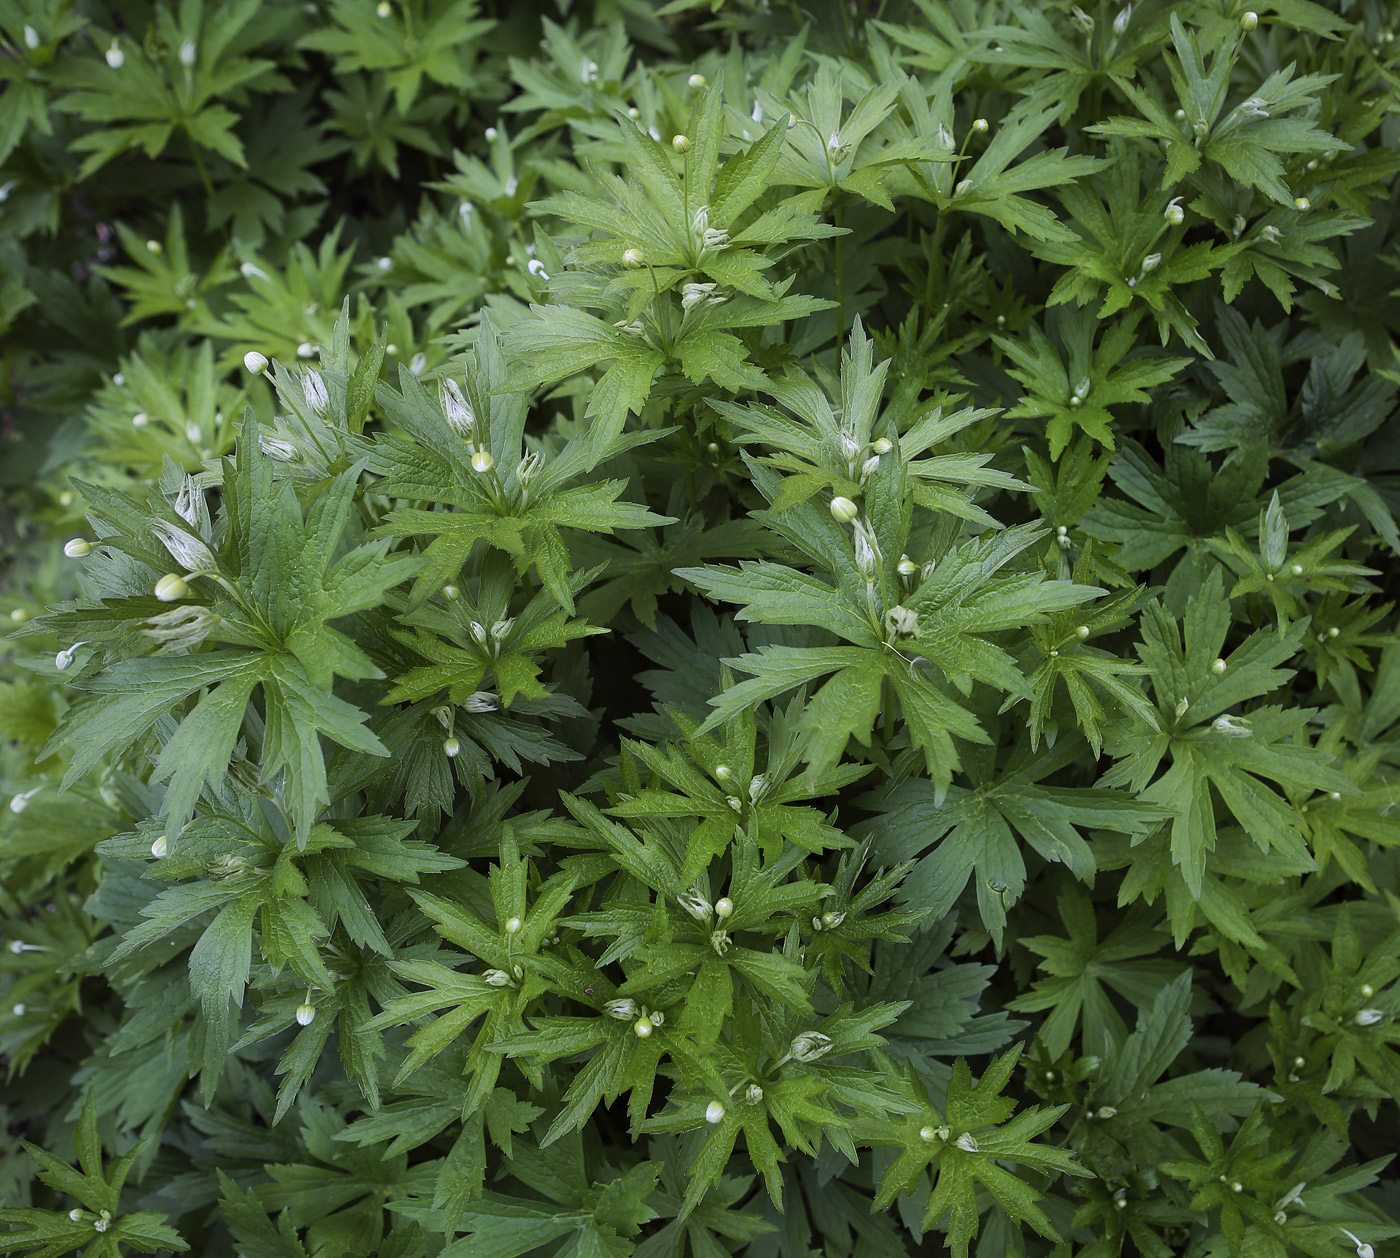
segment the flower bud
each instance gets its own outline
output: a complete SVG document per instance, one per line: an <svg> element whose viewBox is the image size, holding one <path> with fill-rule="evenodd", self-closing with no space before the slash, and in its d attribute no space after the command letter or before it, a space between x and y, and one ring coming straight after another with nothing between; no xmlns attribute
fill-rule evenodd
<svg viewBox="0 0 1400 1258"><path fill-rule="evenodd" d="M856 519L859 513L859 508L855 502L845 496L836 496L831 500L830 507L831 514L840 523L850 523Z"/></svg>
<svg viewBox="0 0 1400 1258"><path fill-rule="evenodd" d="M316 1014L316 1007L312 1004L308 1002L300 1004L296 1011L295 1017L298 1024L303 1027L310 1025L314 1021Z"/></svg>
<svg viewBox="0 0 1400 1258"><path fill-rule="evenodd" d="M1184 222L1185 212L1178 203L1181 198L1174 198L1164 211L1163 216L1170 225L1179 226Z"/></svg>
<svg viewBox="0 0 1400 1258"><path fill-rule="evenodd" d="M1362 1010L1357 1013L1352 1021L1359 1027L1370 1027L1380 1022L1385 1016L1381 1010L1372 1008Z"/></svg>
<svg viewBox="0 0 1400 1258"><path fill-rule="evenodd" d="M107 63L112 70L119 70L124 64L124 53L115 39L106 52L105 57Z"/></svg>
<svg viewBox="0 0 1400 1258"><path fill-rule="evenodd" d="M1258 16L1256 12L1252 11L1247 11L1240 17L1240 26L1242 30L1247 33L1256 29L1258 24Z"/></svg>
<svg viewBox="0 0 1400 1258"><path fill-rule="evenodd" d="M964 1133L957 1138L956 1146L963 1151L969 1153L976 1153L980 1152L980 1146L974 1137L969 1133Z"/></svg>
<svg viewBox="0 0 1400 1258"><path fill-rule="evenodd" d="M983 134L989 130L989 123L987 119L979 117L972 122L971 129L976 134Z"/></svg>
<svg viewBox="0 0 1400 1258"><path fill-rule="evenodd" d="M168 841L166 836L159 836L152 844L150 849L152 857L156 859L164 859L168 853Z"/></svg>
<svg viewBox="0 0 1400 1258"><path fill-rule="evenodd" d="M689 76L688 81L688 85L692 88L702 88L706 86L707 81L704 75L696 73Z"/></svg>
<svg viewBox="0 0 1400 1258"><path fill-rule="evenodd" d="M26 792L20 793L12 797L9 806L12 813L17 815L23 813L27 808L31 799L43 787L35 787Z"/></svg>
<svg viewBox="0 0 1400 1258"><path fill-rule="evenodd" d="M722 1122L726 1114L725 1106L721 1103L717 1101L712 1101L707 1106L705 1112L705 1118L706 1122L712 1125L716 1125Z"/></svg>
<svg viewBox="0 0 1400 1258"><path fill-rule="evenodd" d="M131 422L132 426L139 429L148 426L149 422L149 416L144 412L139 412L132 417Z"/></svg>
<svg viewBox="0 0 1400 1258"><path fill-rule="evenodd" d="M688 138L683 134L678 134L672 137L671 146L676 153L681 154L688 152L691 146Z"/></svg>
<svg viewBox="0 0 1400 1258"><path fill-rule="evenodd" d="M642 1016L637 1018L633 1025L634 1034L639 1038L647 1038L653 1033L654 1027L653 1021L648 1016Z"/></svg>
<svg viewBox="0 0 1400 1258"><path fill-rule="evenodd" d="M499 988L512 986L513 982L510 975L502 970L493 968L483 972L482 979L487 985Z"/></svg>
<svg viewBox="0 0 1400 1258"><path fill-rule="evenodd" d="M448 584L442 587L442 594L445 599L450 602L454 602L460 600L460 590L456 585Z"/></svg>
<svg viewBox="0 0 1400 1258"><path fill-rule="evenodd" d="M1090 632L1089 626L1081 624L1076 629L1076 635L1082 639L1089 637Z"/></svg>
<svg viewBox="0 0 1400 1258"><path fill-rule="evenodd" d="M699 892L695 890L690 890L681 894L678 898L679 905L695 920L705 924L709 923L713 910L708 900Z"/></svg>
<svg viewBox="0 0 1400 1258"><path fill-rule="evenodd" d="M455 758L460 752L460 741L454 736L450 736L444 740L442 745L444 754L450 758Z"/></svg>
<svg viewBox="0 0 1400 1258"><path fill-rule="evenodd" d="M522 928L522 920L517 916L513 916L506 921L504 925L504 929L507 934L512 935L518 934Z"/></svg>
<svg viewBox="0 0 1400 1258"><path fill-rule="evenodd" d="M1374 990L1371 984L1363 984L1360 990L1363 998L1369 998L1374 994ZM1334 795L1339 794L1334 792Z"/></svg>
<svg viewBox="0 0 1400 1258"><path fill-rule="evenodd" d="M1210 666L1211 673L1218 676L1224 673L1227 668L1227 664L1223 659L1217 658Z"/></svg>
<svg viewBox="0 0 1400 1258"><path fill-rule="evenodd" d="M259 375L266 371L268 364L268 359L262 354L256 351L249 351L244 356L244 365L246 370L252 374Z"/></svg>
<svg viewBox="0 0 1400 1258"><path fill-rule="evenodd" d="M30 25L25 25L23 29L23 37L26 47L32 50L39 48L42 41L36 29Z"/></svg>
<svg viewBox="0 0 1400 1258"><path fill-rule="evenodd" d="M494 466L494 458L488 450L482 449L474 453L471 458L471 465L474 471L480 474L484 474L490 471Z"/></svg>
<svg viewBox="0 0 1400 1258"><path fill-rule="evenodd" d="M183 598L188 592L188 585L182 576L174 573L168 573L159 579L154 588L154 594L157 599L164 602L172 602Z"/></svg>
<svg viewBox="0 0 1400 1258"><path fill-rule="evenodd" d="M645 252L639 248L631 247L624 251L622 257L623 265L630 269L636 269L645 264Z"/></svg>
<svg viewBox="0 0 1400 1258"><path fill-rule="evenodd" d="M912 579L919 571L919 566L906 556L902 556L897 567L897 571L900 577L907 579Z"/></svg>
<svg viewBox="0 0 1400 1258"><path fill-rule="evenodd" d="M329 395L323 378L319 372L314 370L307 370L302 382L304 396L308 405L316 415L322 416L329 407L330 403Z"/></svg>
<svg viewBox="0 0 1400 1258"><path fill-rule="evenodd" d="M439 381L439 401L449 426L461 435L466 436L472 432L476 422L474 413L456 382L448 377Z"/></svg>
<svg viewBox="0 0 1400 1258"><path fill-rule="evenodd" d="M1294 199L1294 203L1297 210L1304 212L1310 209L1310 201L1306 196L1301 196Z"/></svg>
<svg viewBox="0 0 1400 1258"><path fill-rule="evenodd" d="M527 271L538 278L547 281L551 278L547 272L543 264L539 259L535 258L530 260L527 264Z"/></svg>
<svg viewBox="0 0 1400 1258"><path fill-rule="evenodd" d="M873 442L871 447L877 456L883 456L893 449L893 443L888 439L882 437Z"/></svg>
<svg viewBox="0 0 1400 1258"><path fill-rule="evenodd" d="M729 917L734 911L734 905L732 900L727 897L722 897L715 902L714 909L715 914L718 918L723 919Z"/></svg>
<svg viewBox="0 0 1400 1258"><path fill-rule="evenodd" d="M634 999L628 998L623 998L608 1002L604 1007L604 1012L611 1018L621 1021L630 1021L638 1015L638 1007Z"/></svg>
<svg viewBox="0 0 1400 1258"><path fill-rule="evenodd" d="M764 1094L763 1088L758 1083L753 1083L748 1086L745 1094L747 1101L751 1104L756 1104L762 1101Z"/></svg>
<svg viewBox="0 0 1400 1258"><path fill-rule="evenodd" d="M75 538L68 541L63 548L65 556L72 558L82 558L88 556L91 552L92 548L89 542L81 538Z"/></svg>
<svg viewBox="0 0 1400 1258"><path fill-rule="evenodd" d="M1162 253L1153 253L1145 256L1141 264L1141 274L1148 274L1155 270L1161 262L1162 258Z"/></svg>

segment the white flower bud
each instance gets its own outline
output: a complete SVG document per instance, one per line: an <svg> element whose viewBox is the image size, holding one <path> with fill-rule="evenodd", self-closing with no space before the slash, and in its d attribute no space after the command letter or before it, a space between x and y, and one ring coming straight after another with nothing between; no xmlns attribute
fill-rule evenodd
<svg viewBox="0 0 1400 1258"><path fill-rule="evenodd" d="M248 351L244 357L244 366L247 371L256 375L262 374L267 369L268 359L262 354L256 351Z"/></svg>
<svg viewBox="0 0 1400 1258"><path fill-rule="evenodd" d="M517 916L513 916L506 921L504 925L504 929L507 934L512 935L518 934L522 928L522 920Z"/></svg>
<svg viewBox="0 0 1400 1258"><path fill-rule="evenodd" d="M604 1012L611 1018L621 1021L630 1021L638 1015L638 1007L634 999L628 998L623 998L608 1002L604 1007Z"/></svg>
<svg viewBox="0 0 1400 1258"><path fill-rule="evenodd" d="M461 745L459 740L454 736L450 736L443 741L442 747L444 754L449 758L454 758L460 753Z"/></svg>
<svg viewBox="0 0 1400 1258"><path fill-rule="evenodd" d="M467 436L472 432L476 423L475 415L456 382L449 378L444 378L439 383L439 401L448 424L460 435Z"/></svg>
<svg viewBox="0 0 1400 1258"><path fill-rule="evenodd" d="M1369 1027L1377 1024L1385 1017L1384 1012L1378 1009L1371 1008L1358 1011L1353 1020L1358 1027Z"/></svg>
<svg viewBox="0 0 1400 1258"><path fill-rule="evenodd" d="M683 134L677 134L672 138L671 145L673 150L679 154L683 154L689 151L690 147L690 140Z"/></svg>
<svg viewBox="0 0 1400 1258"><path fill-rule="evenodd" d="M706 77L698 73L689 75L688 84L691 88L704 88L707 82Z"/></svg>
<svg viewBox="0 0 1400 1258"><path fill-rule="evenodd" d="M487 631L484 625L477 621L471 621L469 627L474 640L481 646L486 646L489 640Z"/></svg>
<svg viewBox="0 0 1400 1258"><path fill-rule="evenodd" d="M1141 273L1145 275L1150 273L1156 269L1160 264L1162 260L1162 253L1153 253L1145 256L1141 264Z"/></svg>
<svg viewBox="0 0 1400 1258"><path fill-rule="evenodd" d="M172 557L187 572L196 572L212 570L218 565L214 554L202 540L162 520L154 520L151 527ZM182 592L162 601L169 601L184 596ZM158 592L156 597L162 597Z"/></svg>
<svg viewBox="0 0 1400 1258"><path fill-rule="evenodd" d="M749 800L751 804L757 804L767 787L766 775L758 774L751 779L748 789Z"/></svg>
<svg viewBox="0 0 1400 1258"><path fill-rule="evenodd" d="M687 282L682 287L682 306L684 311L690 311L701 305L717 304L725 300L716 294L717 284L712 282Z"/></svg>
<svg viewBox="0 0 1400 1258"><path fill-rule="evenodd" d="M164 602L172 602L183 598L188 592L188 585L182 576L174 573L168 573L160 578L154 588L154 594L157 599Z"/></svg>
<svg viewBox="0 0 1400 1258"><path fill-rule="evenodd" d="M65 671L71 666L77 645L72 646L56 653L54 662L56 670Z"/></svg>
<svg viewBox="0 0 1400 1258"><path fill-rule="evenodd" d="M747 1101L751 1104L756 1104L762 1101L764 1094L763 1088L758 1083L753 1083L748 1086L745 1094Z"/></svg>
<svg viewBox="0 0 1400 1258"><path fill-rule="evenodd" d="M1165 209L1163 216L1172 226L1180 226L1184 221L1185 213L1179 203L1180 197L1173 199Z"/></svg>
<svg viewBox="0 0 1400 1258"><path fill-rule="evenodd" d="M722 763L715 767L715 778L722 783L727 783L733 778L733 769L727 764Z"/></svg>
<svg viewBox="0 0 1400 1258"><path fill-rule="evenodd" d="M825 929L830 930L837 928L844 920L847 914L843 911L827 911L821 915L820 921Z"/></svg>
<svg viewBox="0 0 1400 1258"><path fill-rule="evenodd" d="M723 919L729 917L734 911L734 905L732 900L727 897L722 897L715 902L714 909L716 917Z"/></svg>
<svg viewBox="0 0 1400 1258"><path fill-rule="evenodd" d="M893 443L888 439L882 437L873 442L871 447L877 456L882 456L890 452L893 448Z"/></svg>
<svg viewBox="0 0 1400 1258"><path fill-rule="evenodd" d="M164 859L168 854L168 841L166 836L159 836L152 844L150 849L152 857L156 859Z"/></svg>
<svg viewBox="0 0 1400 1258"><path fill-rule="evenodd" d="M1360 990L1363 998L1369 998L1374 994L1374 990L1371 984L1363 984Z"/></svg>
<svg viewBox="0 0 1400 1258"><path fill-rule="evenodd" d="M149 418L145 412L139 412L132 417L131 422L132 426L138 428L143 428L149 425Z"/></svg>
<svg viewBox="0 0 1400 1258"><path fill-rule="evenodd" d="M551 278L547 272L542 262L538 258L530 260L527 264L527 271L538 278L547 281Z"/></svg>
<svg viewBox="0 0 1400 1258"><path fill-rule="evenodd" d="M1177 703L1175 710L1175 715L1178 719L1185 715L1190 706L1190 700L1184 697Z"/></svg>
<svg viewBox="0 0 1400 1258"><path fill-rule="evenodd" d="M1132 13L1132 4L1127 4L1115 17L1112 24L1112 29L1115 36L1121 37L1130 22Z"/></svg>
<svg viewBox="0 0 1400 1258"><path fill-rule="evenodd" d="M39 48L42 40L34 27L30 25L25 25L23 29L23 36L26 47L32 50Z"/></svg>
<svg viewBox="0 0 1400 1258"><path fill-rule="evenodd" d="M12 813L17 815L23 813L27 808L32 797L40 791L43 787L36 787L25 792L17 794L10 800L9 808Z"/></svg>
<svg viewBox="0 0 1400 1258"><path fill-rule="evenodd" d="M474 471L480 474L484 474L492 470L494 466L494 459L490 451L483 449L475 452L471 458L471 465Z"/></svg>
<svg viewBox="0 0 1400 1258"><path fill-rule="evenodd" d="M885 615L886 630L893 638L906 638L917 637L920 631L919 618L916 612L901 605L897 605L888 609Z"/></svg>
<svg viewBox="0 0 1400 1258"><path fill-rule="evenodd" d="M124 53L115 39L105 53L105 59L111 69L118 70L124 65Z"/></svg>
<svg viewBox="0 0 1400 1258"><path fill-rule="evenodd" d="M427 366L427 359L424 353L420 352L414 354L410 361L409 366L410 373L416 377L421 377Z"/></svg>
<svg viewBox="0 0 1400 1258"><path fill-rule="evenodd" d="M654 1027L654 1022L647 1016L638 1017L633 1025L634 1034L639 1038L647 1038L653 1033Z"/></svg>
<svg viewBox="0 0 1400 1258"><path fill-rule="evenodd" d="M962 1133L955 1142L957 1147L963 1151L969 1153L976 1153L980 1152L980 1147L974 1137L969 1133Z"/></svg>
<svg viewBox="0 0 1400 1258"><path fill-rule="evenodd" d="M989 129L989 123L987 119L979 117L972 122L971 127L974 134L985 134Z"/></svg>
<svg viewBox="0 0 1400 1258"><path fill-rule="evenodd" d="M636 269L645 264L645 252L639 248L631 247L624 251L622 257L623 265L630 269Z"/></svg>
<svg viewBox="0 0 1400 1258"><path fill-rule="evenodd" d="M1301 196L1294 199L1294 203L1297 210L1301 212L1307 212L1310 208L1310 201L1306 196Z"/></svg>
<svg viewBox="0 0 1400 1258"><path fill-rule="evenodd" d="M461 705L467 712L480 714L496 711L499 705L497 696L489 692L479 690L466 698Z"/></svg>
<svg viewBox="0 0 1400 1258"><path fill-rule="evenodd" d="M181 45L178 56L181 64L187 68L193 67L197 59L197 50L195 42L191 40L185 40Z"/></svg>
<svg viewBox="0 0 1400 1258"><path fill-rule="evenodd" d="M1240 27L1246 33L1251 32L1257 28L1259 18L1255 11L1247 11L1240 17Z"/></svg>
<svg viewBox="0 0 1400 1258"><path fill-rule="evenodd" d="M906 579L912 579L919 571L919 566L906 556L902 556L897 566L897 571L900 577Z"/></svg>
<svg viewBox="0 0 1400 1258"><path fill-rule="evenodd" d="M68 541L63 548L65 556L72 558L82 558L88 556L91 552L92 548L89 542L81 538L75 538Z"/></svg>
<svg viewBox="0 0 1400 1258"><path fill-rule="evenodd" d="M1084 639L1088 637L1090 633L1089 626L1081 624L1076 629L1076 634L1079 638Z"/></svg>
<svg viewBox="0 0 1400 1258"><path fill-rule="evenodd" d="M502 970L493 968L483 972L482 979L487 985L499 988L513 986L513 981L510 975Z"/></svg>
<svg viewBox="0 0 1400 1258"><path fill-rule="evenodd" d="M317 1012L315 1005L307 1002L299 1005L296 1011L295 1017L298 1024L303 1027L309 1026L314 1020Z"/></svg>
<svg viewBox="0 0 1400 1258"><path fill-rule="evenodd" d="M705 1112L705 1118L706 1122L712 1125L717 1125L723 1121L726 1113L725 1106L721 1103L717 1101L711 1101L707 1106Z"/></svg>
<svg viewBox="0 0 1400 1258"><path fill-rule="evenodd" d="M1227 737L1242 738L1252 737L1252 728L1250 723L1247 719L1233 716L1228 714L1223 714L1214 720L1211 727L1213 731Z"/></svg>
<svg viewBox="0 0 1400 1258"><path fill-rule="evenodd" d="M1373 1247L1368 1243L1362 1241L1347 1229L1343 1228L1341 1230L1353 1243L1356 1247L1357 1258L1375 1258Z"/></svg>

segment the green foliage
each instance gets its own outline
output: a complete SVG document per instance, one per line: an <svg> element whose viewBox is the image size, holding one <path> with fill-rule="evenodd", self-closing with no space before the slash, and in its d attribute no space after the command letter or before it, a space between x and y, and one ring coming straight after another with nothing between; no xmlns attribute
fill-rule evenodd
<svg viewBox="0 0 1400 1258"><path fill-rule="evenodd" d="M1400 659L1393 573L1400 546L1397 253L1400 102L1394 12L1379 0L1030 5L1011 0L480 3L476 0L0 1L0 556L0 780L0 1252L229 1258L845 1258L950 1252L960 1258L1374 1257L1400 1234L1394 1141L1400 1081Z"/></svg>

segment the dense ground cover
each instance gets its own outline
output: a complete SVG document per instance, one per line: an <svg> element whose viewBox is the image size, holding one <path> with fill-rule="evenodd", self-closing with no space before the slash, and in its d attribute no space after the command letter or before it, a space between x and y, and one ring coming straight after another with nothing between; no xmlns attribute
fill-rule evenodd
<svg viewBox="0 0 1400 1258"><path fill-rule="evenodd" d="M1400 1085L1400 649L1395 632L1400 101L1394 7L1380 0L1021 5L1008 0L480 4L473 0L0 1L0 287L3 525L0 814L0 1252L429 1258L773 1255L1384 1255L1400 1214L1394 1155Z"/></svg>

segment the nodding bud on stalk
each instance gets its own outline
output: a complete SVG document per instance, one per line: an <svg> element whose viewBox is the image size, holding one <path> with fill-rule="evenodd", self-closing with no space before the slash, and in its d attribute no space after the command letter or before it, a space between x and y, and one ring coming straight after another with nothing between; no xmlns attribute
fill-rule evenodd
<svg viewBox="0 0 1400 1258"><path fill-rule="evenodd" d="M9 806L12 813L17 815L23 813L27 808L32 797L40 791L43 787L36 787L25 792L17 794L11 798Z"/></svg>
<svg viewBox="0 0 1400 1258"><path fill-rule="evenodd" d="M306 1002L298 1006L295 1016L297 1023L303 1027L310 1025L314 1020L317 1012L316 1005Z"/></svg>
<svg viewBox="0 0 1400 1258"><path fill-rule="evenodd" d="M183 598L188 592L188 584L181 575L173 573L167 573L159 579L154 588L154 596L159 600L165 602L172 602Z"/></svg>
<svg viewBox="0 0 1400 1258"><path fill-rule="evenodd" d="M706 1122L712 1125L717 1125L723 1121L726 1113L725 1106L721 1103L717 1101L712 1101L707 1106L705 1112L705 1118Z"/></svg>
<svg viewBox="0 0 1400 1258"><path fill-rule="evenodd" d="M803 1032L794 1038L789 1047L788 1057L799 1062L808 1062L818 1059L829 1051L833 1043L831 1037L819 1032Z"/></svg>
<svg viewBox="0 0 1400 1258"><path fill-rule="evenodd" d="M328 391L323 378L319 372L313 369L308 369L303 378L303 393L308 405L316 415L322 416L329 407L330 401Z"/></svg>
<svg viewBox="0 0 1400 1258"><path fill-rule="evenodd" d="M498 697L490 692L480 691L475 692L464 700L461 705L467 712L479 714L496 711L498 707Z"/></svg>
<svg viewBox="0 0 1400 1258"><path fill-rule="evenodd" d="M920 1129L920 1140L931 1143L935 1141L946 1141L951 1134L950 1128L945 1125L934 1126L926 1125Z"/></svg>
<svg viewBox="0 0 1400 1258"><path fill-rule="evenodd" d="M465 436L470 434L475 427L476 421L474 413L456 382L448 378L443 378L439 383L439 400L448 424L459 434Z"/></svg>
<svg viewBox="0 0 1400 1258"><path fill-rule="evenodd" d="M1297 210L1302 211L1306 211L1310 209L1310 201L1306 196L1301 196L1294 199L1294 204Z"/></svg>
<svg viewBox="0 0 1400 1258"><path fill-rule="evenodd" d="M547 272L542 262L538 259L531 259L527 264L527 271L538 278L548 281L551 277Z"/></svg>
<svg viewBox="0 0 1400 1258"><path fill-rule="evenodd" d="M249 351L244 356L243 362L246 370L252 374L259 375L266 371L268 364L268 359L262 354L256 351Z"/></svg>
<svg viewBox="0 0 1400 1258"><path fill-rule="evenodd" d="M849 498L842 496L836 496L831 500L830 507L831 514L840 523L850 523L858 517L859 509L856 503Z"/></svg>
<svg viewBox="0 0 1400 1258"><path fill-rule="evenodd" d="M1179 226L1184 222L1185 213L1179 203L1183 199L1178 197L1172 199L1164 211L1163 216L1170 225Z"/></svg>
<svg viewBox="0 0 1400 1258"><path fill-rule="evenodd" d="M65 556L72 558L82 558L87 556L91 553L92 547L87 541L81 538L75 538L68 541L63 548Z"/></svg>
<svg viewBox="0 0 1400 1258"><path fill-rule="evenodd" d="M1352 1242L1356 1247L1357 1258L1375 1258L1374 1249L1370 1244L1362 1241L1347 1229L1343 1228L1341 1230Z"/></svg>
<svg viewBox="0 0 1400 1258"><path fill-rule="evenodd" d="M879 558L871 537L866 529L857 525L854 537L855 562L861 575L866 581L872 581L877 573Z"/></svg>
<svg viewBox="0 0 1400 1258"><path fill-rule="evenodd" d="M450 758L455 758L460 752L461 745L458 739L454 736L450 736L444 740L442 746L445 755Z"/></svg>

